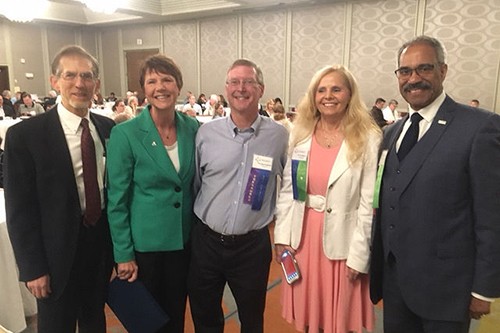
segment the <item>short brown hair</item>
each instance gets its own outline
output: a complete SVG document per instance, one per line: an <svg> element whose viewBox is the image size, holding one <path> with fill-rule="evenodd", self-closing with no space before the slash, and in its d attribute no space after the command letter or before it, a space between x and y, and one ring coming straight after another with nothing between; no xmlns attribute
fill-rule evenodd
<svg viewBox="0 0 500 333"><path fill-rule="evenodd" d="M173 76L176 81L176 84L179 90L181 90L183 86L183 80L181 71L177 64L174 61L174 60L162 54L157 54L147 57L141 66L140 71L140 76L139 81L142 89L144 89L145 77L147 72L155 72L169 75Z"/></svg>

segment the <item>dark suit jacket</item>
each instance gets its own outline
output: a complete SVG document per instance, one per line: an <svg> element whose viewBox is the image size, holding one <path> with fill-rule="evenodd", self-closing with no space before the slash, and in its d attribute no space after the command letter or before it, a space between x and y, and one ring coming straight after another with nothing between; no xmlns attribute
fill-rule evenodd
<svg viewBox="0 0 500 333"><path fill-rule="evenodd" d="M373 106L370 112L371 115L375 122L381 129L383 127L388 124L387 123L383 116L383 114L382 110L375 106Z"/></svg>
<svg viewBox="0 0 500 333"><path fill-rule="evenodd" d="M372 301L376 302L382 298L383 263L390 251L396 256L398 276L402 294L411 310L426 319L457 321L468 317L468 308L472 292L489 297L500 297L500 117L494 113L475 109L459 104L447 97L439 109L430 128L400 164L396 155L395 143L401 132L405 119L388 128L384 136L381 150L388 150L383 176L380 198L380 207L377 211L375 220L371 272L371 291Z"/></svg>
<svg viewBox="0 0 500 333"><path fill-rule="evenodd" d="M57 298L65 286L73 263L79 230L82 225L81 208L70 154L56 108L48 112L24 121L9 128L6 136L5 155L5 196L8 228L20 274L20 281L29 281L47 274L51 276L52 297ZM111 119L91 113L91 120L95 125L104 146L114 123ZM98 223L96 227L103 229L103 241L110 245L109 229L106 218L103 223Z"/></svg>

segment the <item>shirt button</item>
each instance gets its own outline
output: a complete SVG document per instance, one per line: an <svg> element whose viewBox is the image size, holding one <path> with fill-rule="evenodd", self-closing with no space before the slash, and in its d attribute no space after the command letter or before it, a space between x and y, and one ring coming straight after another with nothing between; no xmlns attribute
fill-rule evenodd
<svg viewBox="0 0 500 333"><path fill-rule="evenodd" d="M175 192L180 192L181 190L181 188L177 186L176 188L175 186Z"/></svg>
<svg viewBox="0 0 500 333"><path fill-rule="evenodd" d="M389 224L389 229L392 230L396 229L395 228L395 227L392 223L390 226Z"/></svg>
<svg viewBox="0 0 500 333"><path fill-rule="evenodd" d="M174 205L175 208L178 208L182 205L178 202L176 202Z"/></svg>
<svg viewBox="0 0 500 333"><path fill-rule="evenodd" d="M395 208L394 206L390 206L390 210L392 211L396 209Z"/></svg>
<svg viewBox="0 0 500 333"><path fill-rule="evenodd" d="M397 175L398 174L401 174L401 170L397 169L399 170L396 170Z"/></svg>
<svg viewBox="0 0 500 333"><path fill-rule="evenodd" d="M392 191L392 192L396 190L396 188L394 187L390 187L390 191Z"/></svg>

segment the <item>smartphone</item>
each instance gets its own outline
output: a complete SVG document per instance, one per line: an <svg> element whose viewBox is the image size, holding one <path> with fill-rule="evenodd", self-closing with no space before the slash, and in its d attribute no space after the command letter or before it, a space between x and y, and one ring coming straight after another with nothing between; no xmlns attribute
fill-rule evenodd
<svg viewBox="0 0 500 333"><path fill-rule="evenodd" d="M291 284L300 279L300 273L298 265L296 260L291 252L287 250L285 250L281 255L281 264L286 280L287 284Z"/></svg>

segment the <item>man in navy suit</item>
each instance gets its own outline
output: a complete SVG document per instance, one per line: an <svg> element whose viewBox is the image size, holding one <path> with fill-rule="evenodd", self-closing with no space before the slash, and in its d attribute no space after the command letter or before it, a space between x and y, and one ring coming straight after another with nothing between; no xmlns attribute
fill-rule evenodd
<svg viewBox="0 0 500 333"><path fill-rule="evenodd" d="M105 143L115 122L107 118L88 112L93 95L99 88L99 74L97 60L77 45L63 48L55 57L52 66L50 81L53 88L61 93L62 103L45 113L12 126L7 132L5 146L5 196L8 228L21 278L38 301L38 333L64 333L75 332L77 322L79 333L106 333L104 309L107 288L112 266L111 241L105 209L104 172ZM84 157L95 155L93 163L85 163L82 150L89 145L95 147ZM87 166L93 166L93 177L84 176ZM84 194L92 187L95 191L93 197Z"/></svg>
<svg viewBox="0 0 500 333"><path fill-rule="evenodd" d="M409 105L409 115L386 130L381 148L380 166L383 170L379 192L379 207L376 212L371 271L371 296L374 303L384 298L384 328L386 333L468 333L471 318L478 319L490 312L490 301L500 293L500 117L496 114L457 103L443 92L443 82L448 70L443 47L438 40L425 36L420 36L404 44L398 52L398 68L395 72L399 83L400 93ZM415 133L416 144L411 147L408 137Z"/></svg>

